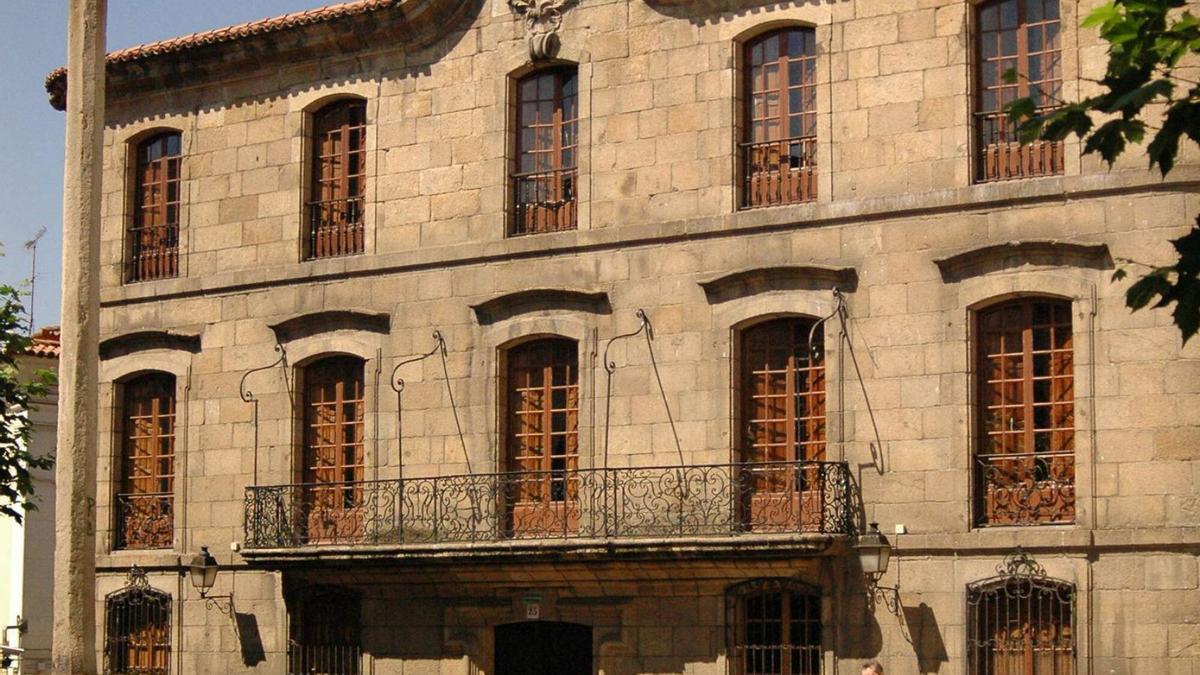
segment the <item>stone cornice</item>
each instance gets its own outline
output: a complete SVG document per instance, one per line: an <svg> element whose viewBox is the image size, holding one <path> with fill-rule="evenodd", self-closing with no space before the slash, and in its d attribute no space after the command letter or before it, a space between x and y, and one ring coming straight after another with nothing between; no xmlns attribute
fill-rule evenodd
<svg viewBox="0 0 1200 675"><path fill-rule="evenodd" d="M578 311L595 314L611 314L611 306L607 294L603 292L565 289L541 288L520 291L499 296L471 306L478 322L482 325L494 323L519 314L549 310L559 310Z"/></svg>
<svg viewBox="0 0 1200 675"><path fill-rule="evenodd" d="M249 69L279 64L326 54L359 51L364 43L378 39L407 47L421 47L430 44L453 28L466 12L481 7L481 0L356 0L336 5L271 18L142 45L109 53L106 58L109 96L116 98L243 72ZM64 110L68 75L63 67L47 75L45 86L52 108Z"/></svg>

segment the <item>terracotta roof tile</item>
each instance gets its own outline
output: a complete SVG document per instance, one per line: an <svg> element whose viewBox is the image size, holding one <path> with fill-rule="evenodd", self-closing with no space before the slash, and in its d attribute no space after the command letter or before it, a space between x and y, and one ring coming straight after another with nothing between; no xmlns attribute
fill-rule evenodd
<svg viewBox="0 0 1200 675"><path fill-rule="evenodd" d="M268 33L326 22L341 18L364 14L401 4L404 0L351 0L314 9L249 22L130 47L107 54L106 61L109 65L136 61L153 57L181 52L205 46L231 42ZM66 68L60 67L49 74L45 80L45 88L50 95L51 105L60 110L65 108Z"/></svg>
<svg viewBox="0 0 1200 675"><path fill-rule="evenodd" d="M59 326L47 326L37 331L32 337L32 344L24 353L33 356L53 358L59 358L61 354L61 335Z"/></svg>

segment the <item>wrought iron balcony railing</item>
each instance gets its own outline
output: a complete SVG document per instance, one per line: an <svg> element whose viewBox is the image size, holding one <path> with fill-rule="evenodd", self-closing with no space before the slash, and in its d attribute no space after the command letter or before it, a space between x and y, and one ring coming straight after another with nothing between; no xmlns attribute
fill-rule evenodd
<svg viewBox="0 0 1200 675"><path fill-rule="evenodd" d="M155 549L170 548L173 543L173 493L145 493L129 494L123 493L115 495L116 519L116 549Z"/></svg>
<svg viewBox="0 0 1200 675"><path fill-rule="evenodd" d="M1070 452L1036 452L983 455L976 457L977 503L977 524L981 526L1012 525L1030 525L1075 522L1075 477L1074 454Z"/></svg>
<svg viewBox="0 0 1200 675"><path fill-rule="evenodd" d="M672 467L588 469L561 471L497 473L339 483L249 487L245 504L245 548L274 549L329 545L409 545L547 539L671 538L760 533L850 533L850 476L845 462L774 462Z"/></svg>

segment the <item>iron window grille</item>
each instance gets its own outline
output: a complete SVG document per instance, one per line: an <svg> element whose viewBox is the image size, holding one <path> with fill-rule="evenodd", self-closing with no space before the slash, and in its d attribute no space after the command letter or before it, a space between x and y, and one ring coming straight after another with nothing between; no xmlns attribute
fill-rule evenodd
<svg viewBox="0 0 1200 675"><path fill-rule="evenodd" d="M116 549L153 549L170 548L173 544L173 515L176 405L174 376L164 373L151 373L138 377L123 384L118 492L114 495L116 519Z"/></svg>
<svg viewBox="0 0 1200 675"><path fill-rule="evenodd" d="M786 28L761 35L744 46L744 131L740 150L742 165L742 207L749 208L815 201L817 192L816 173L816 32L810 28Z"/></svg>
<svg viewBox="0 0 1200 675"><path fill-rule="evenodd" d="M1070 583L1047 577L1044 569L1020 549L997 567L997 576L969 585L967 590L968 628L967 654L969 675L1073 675L1076 670L1075 613L1076 588Z"/></svg>
<svg viewBox="0 0 1200 675"><path fill-rule="evenodd" d="M354 99L333 102L313 114L312 173L305 248L306 259L317 259L359 254L365 250L364 214L366 173L366 106L364 101Z"/></svg>
<svg viewBox="0 0 1200 675"><path fill-rule="evenodd" d="M976 97L974 117L976 138L975 177L977 183L1061 174L1064 166L1063 143L1059 141L1037 141L1024 145L1020 143L1015 125L1009 121L1003 111L1005 106L1018 98L1031 97L1041 113L1051 109L1062 101L1061 46L1059 0L991 0L976 8ZM1009 70L1017 72L1016 82L1006 82L1003 75Z"/></svg>
<svg viewBox="0 0 1200 675"><path fill-rule="evenodd" d="M170 671L171 645L171 616L172 600L169 594L151 587L144 572L135 566L130 570L126 586L105 596L104 671L106 675L168 675Z"/></svg>
<svg viewBox="0 0 1200 675"><path fill-rule="evenodd" d="M977 436L974 463L977 524L982 526L1069 523L1075 520L1075 507L1073 338L1070 302L1046 298L1024 298L989 307L977 314L976 377Z"/></svg>
<svg viewBox="0 0 1200 675"><path fill-rule="evenodd" d="M726 623L733 627L731 638L732 663L731 672L735 675L817 675L821 672L822 642L821 599L819 589L790 579L762 579L748 581L730 588L727 592L727 614L731 620Z"/></svg>
<svg viewBox="0 0 1200 675"><path fill-rule="evenodd" d="M289 637L287 651L288 675L359 675L362 671L361 600L357 594L342 588L319 586L303 589L293 596L289 616Z"/></svg>
<svg viewBox="0 0 1200 675"><path fill-rule="evenodd" d="M516 82L515 106L516 150L511 180L513 210L508 232L512 236L576 229L577 225L578 82L576 67L566 67L537 71Z"/></svg>
<svg viewBox="0 0 1200 675"><path fill-rule="evenodd" d="M133 214L127 233L127 249L126 280L136 282L177 277L179 273L179 246L181 195L181 135L176 132L166 132L142 141L136 148L135 193L133 197Z"/></svg>

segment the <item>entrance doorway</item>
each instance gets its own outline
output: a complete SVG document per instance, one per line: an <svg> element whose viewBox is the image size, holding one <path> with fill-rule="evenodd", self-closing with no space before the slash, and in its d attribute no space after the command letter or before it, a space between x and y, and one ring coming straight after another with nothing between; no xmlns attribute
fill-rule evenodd
<svg viewBox="0 0 1200 675"><path fill-rule="evenodd" d="M495 630L495 675L592 675L592 627L584 625L556 622L531 621L497 626Z"/></svg>

